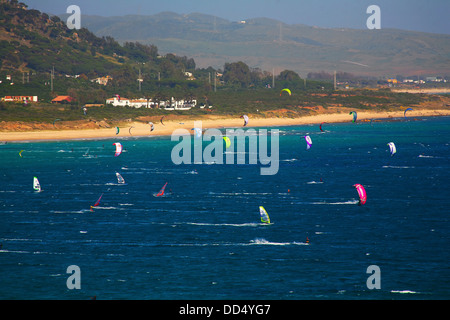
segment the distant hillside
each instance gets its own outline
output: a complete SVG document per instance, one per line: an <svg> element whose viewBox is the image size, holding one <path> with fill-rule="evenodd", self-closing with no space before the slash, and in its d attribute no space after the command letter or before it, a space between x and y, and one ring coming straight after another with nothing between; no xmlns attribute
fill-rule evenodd
<svg viewBox="0 0 450 320"><path fill-rule="evenodd" d="M50 16L37 10L28 10L26 5L15 0L0 0L0 69L19 72L48 72L54 67L56 73L69 75L84 74L92 77L100 75L115 74L125 81L131 80L136 83L137 76L136 71L138 65L145 66L146 70L163 73L168 77L177 78L184 78L180 69L189 70L195 69L195 60L180 56L167 58L159 57L157 47L153 45L144 45L132 42L127 42L120 44L111 37L98 37L86 28L78 30L72 30L68 28L65 21L56 16ZM175 73L170 71L179 68ZM131 65L135 69L129 69Z"/></svg>
<svg viewBox="0 0 450 320"><path fill-rule="evenodd" d="M330 72L335 70L370 76L421 75L450 75L450 36L390 29L372 30L338 29L328 29L299 25L288 25L275 20L265 18L251 19L244 22L233 22L212 16L196 13L185 15L167 12L149 16L127 16L115 17L83 16L82 24L98 36L112 36L120 42L133 41L156 45L163 54L170 52L194 58L198 67L207 67L222 68L225 62L242 61L251 67L257 67L271 72L273 67L277 73L285 69L293 70L303 76L310 72L325 71Z"/></svg>

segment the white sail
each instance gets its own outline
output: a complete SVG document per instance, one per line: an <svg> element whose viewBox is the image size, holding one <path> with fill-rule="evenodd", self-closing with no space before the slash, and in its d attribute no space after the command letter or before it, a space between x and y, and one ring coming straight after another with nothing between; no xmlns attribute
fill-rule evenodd
<svg viewBox="0 0 450 320"><path fill-rule="evenodd" d="M36 178L38 177L34 177L33 180L33 189L38 192L42 191L41 190L41 187L38 179Z"/></svg>
<svg viewBox="0 0 450 320"><path fill-rule="evenodd" d="M125 184L125 180L124 179L120 174L121 173L116 172L117 179L119 184Z"/></svg>
<svg viewBox="0 0 450 320"><path fill-rule="evenodd" d="M259 208L260 210L261 222L268 224L270 224L270 220L269 216L267 212L264 208L265 207L261 206Z"/></svg>

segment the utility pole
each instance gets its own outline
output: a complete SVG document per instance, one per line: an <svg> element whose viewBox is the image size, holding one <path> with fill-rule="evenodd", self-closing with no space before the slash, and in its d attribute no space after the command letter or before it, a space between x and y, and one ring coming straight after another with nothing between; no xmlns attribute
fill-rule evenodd
<svg viewBox="0 0 450 320"><path fill-rule="evenodd" d="M279 41L282 42L282 25L280 21L279 26Z"/></svg>
<svg viewBox="0 0 450 320"><path fill-rule="evenodd" d="M53 65L51 72L51 91L53 94L53 86L54 72L54 67Z"/></svg>
<svg viewBox="0 0 450 320"><path fill-rule="evenodd" d="M273 67L272 78L272 88L275 88L275 80L274 69Z"/></svg>
<svg viewBox="0 0 450 320"><path fill-rule="evenodd" d="M216 92L216 83L217 73L215 70L214 75L214 92Z"/></svg>
<svg viewBox="0 0 450 320"><path fill-rule="evenodd" d="M334 90L336 90L336 70L334 70Z"/></svg>
<svg viewBox="0 0 450 320"><path fill-rule="evenodd" d="M139 68L139 76L138 80L139 86L139 93L141 90L141 82L143 81L141 77L141 68Z"/></svg>

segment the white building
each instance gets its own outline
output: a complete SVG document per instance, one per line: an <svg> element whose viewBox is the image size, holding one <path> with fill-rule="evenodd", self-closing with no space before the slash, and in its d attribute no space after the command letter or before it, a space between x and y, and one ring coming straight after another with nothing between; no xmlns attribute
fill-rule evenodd
<svg viewBox="0 0 450 320"><path fill-rule="evenodd" d="M142 108L140 107L149 108L154 108L158 106L156 102L151 99L139 98L141 99L129 99L120 97L113 97L115 98L110 98L106 100L106 104L109 104L115 106L129 107ZM188 101L183 99L181 100L176 100L172 97L169 101L159 101L159 107L164 108L167 110L188 110L195 106L197 102L195 99Z"/></svg>

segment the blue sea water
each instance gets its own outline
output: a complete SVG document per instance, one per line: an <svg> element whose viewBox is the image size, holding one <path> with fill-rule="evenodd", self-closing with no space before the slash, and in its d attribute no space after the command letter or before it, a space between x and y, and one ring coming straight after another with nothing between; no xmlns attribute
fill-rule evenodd
<svg viewBox="0 0 450 320"><path fill-rule="evenodd" d="M279 128L280 158L278 174L262 176L259 164L173 164L170 153L177 142L165 137L18 143L10 143L0 146L0 299L88 299L94 295L99 299L362 299L450 299L450 224L449 220L450 138L450 118L440 117L366 123L324 124L324 133L316 125ZM69 289L67 268L72 265L79 266L81 289ZM367 268L378 265L380 289L369 289ZM367 192L367 203L359 207L355 183L363 184ZM261 225L258 208L262 205L269 212L273 225ZM32 188L33 175L41 181L42 193L34 192ZM120 156L114 157L114 142L121 142L125 150ZM166 197L153 197L167 181ZM398 152L391 157L387 143L394 141ZM121 173L127 183L123 186L117 183L115 172ZM312 136L312 149L306 150L305 134ZM101 203L92 213L89 209L102 193Z"/></svg>

